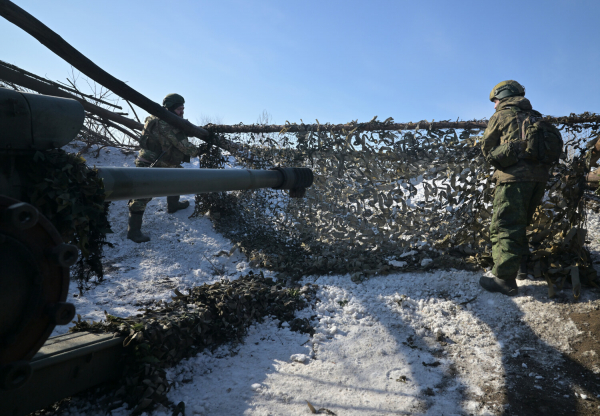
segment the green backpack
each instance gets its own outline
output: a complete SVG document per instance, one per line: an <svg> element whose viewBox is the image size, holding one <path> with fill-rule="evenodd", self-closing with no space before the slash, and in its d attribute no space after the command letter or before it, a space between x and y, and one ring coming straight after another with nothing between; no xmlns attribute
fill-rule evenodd
<svg viewBox="0 0 600 416"><path fill-rule="evenodd" d="M542 115L538 112L534 110L530 112L520 111L515 106L512 111L515 111L520 128L520 133L521 139L526 145L524 152L520 157L536 161L545 164L553 164L558 162L563 152L564 143L560 131L552 124L543 119Z"/></svg>
<svg viewBox="0 0 600 416"><path fill-rule="evenodd" d="M160 153L161 149L160 144L156 143L156 140L152 134L152 131L159 120L158 118L149 116L145 121L145 125L142 134L139 139L139 144L141 148Z"/></svg>

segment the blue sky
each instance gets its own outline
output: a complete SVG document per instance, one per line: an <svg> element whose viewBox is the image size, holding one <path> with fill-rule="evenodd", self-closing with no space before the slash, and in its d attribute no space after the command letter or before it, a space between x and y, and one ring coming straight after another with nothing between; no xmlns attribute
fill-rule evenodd
<svg viewBox="0 0 600 416"><path fill-rule="evenodd" d="M169 92L178 92L186 98L186 119L199 124L203 116L215 118L226 124L253 123L264 110L271 114L273 123L298 122L344 123L352 120L367 121L376 115L381 119L392 117L398 122L426 120L488 118L494 111L487 95L495 84L506 79L515 79L524 85L535 109L545 114L558 115L588 111L600 113L600 2L596 1L344 1L153 1L22 0L15 3L36 17L102 68L158 103ZM16 26L0 18L0 59L55 80L64 80L70 73L70 66Z"/></svg>

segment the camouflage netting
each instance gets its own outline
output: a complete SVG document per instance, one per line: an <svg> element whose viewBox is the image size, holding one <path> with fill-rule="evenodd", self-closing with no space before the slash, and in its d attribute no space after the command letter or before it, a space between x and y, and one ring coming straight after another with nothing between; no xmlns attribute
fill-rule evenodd
<svg viewBox="0 0 600 416"><path fill-rule="evenodd" d="M280 276L295 278L307 274L350 273L354 280L394 270L411 270L435 268L468 268L491 265L491 246L489 240L489 226L494 187L491 177L493 169L483 158L479 143L486 121L459 122L464 128L435 128L428 122L416 123L413 131L396 130L392 119L381 122L374 119L368 123L340 126L287 124L279 134L260 133L262 126L234 126L237 131L251 131L255 133L228 133L227 139L245 144L249 149L234 156L242 167L261 169L279 166L311 167L315 174L315 182L303 199L291 199L274 190L237 193L237 199L226 208L234 214L212 216L220 230L237 243L255 264L280 272ZM579 282L593 285L596 274L585 246L584 176L588 170L585 165L586 143L598 134L598 115L586 113L553 120L562 131L566 152L560 163L553 167L544 202L528 232L531 242L530 273L556 283L572 280L577 297ZM206 126L216 134L225 129L218 126Z"/></svg>
<svg viewBox="0 0 600 416"><path fill-rule="evenodd" d="M20 160L18 164L33 185L27 187L27 196L30 203L34 206L54 225L65 242L75 245L81 252L73 274L77 280L81 291L94 275L99 282L103 279L102 261L103 247L106 243L106 233L111 232L108 220L108 204L104 202L104 190L102 182L95 171L87 166L83 157L57 149L56 150L38 151L31 156L19 156Z"/></svg>
<svg viewBox="0 0 600 416"><path fill-rule="evenodd" d="M234 210L230 209L235 205L236 198L231 193L225 192L214 192L201 194L195 196L195 215L204 214L210 211L222 213L223 215L233 214ZM204 143L199 146L199 167L213 169L224 168L226 161L220 148Z"/></svg>
<svg viewBox="0 0 600 416"><path fill-rule="evenodd" d="M71 332L86 331L108 333L126 337L124 341L125 367L116 392L109 395L111 402L106 404L107 410L121 406L125 402L133 409L132 414L139 414L160 404L172 408L174 404L169 402L166 395L171 386L164 370L186 358L195 356L205 348L213 349L227 342L238 341L253 322L260 321L267 316L273 316L283 322L288 322L291 330L312 334L314 330L307 319L295 318L295 311L303 308L314 298L317 287L313 285L290 289L279 286L270 279L252 273L233 281L224 280L213 284L190 288L187 295L176 291L172 302L162 303L152 309L145 309L142 314L125 319L107 315L105 322L89 322L79 319Z"/></svg>

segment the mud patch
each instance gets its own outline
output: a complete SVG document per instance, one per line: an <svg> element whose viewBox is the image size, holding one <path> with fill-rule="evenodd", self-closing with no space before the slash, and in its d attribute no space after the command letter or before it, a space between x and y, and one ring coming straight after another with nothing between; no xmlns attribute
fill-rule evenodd
<svg viewBox="0 0 600 416"><path fill-rule="evenodd" d="M574 351L569 357L597 375L600 374L600 309L587 312L581 313L571 313L569 317L575 324L582 333L580 337L572 343Z"/></svg>
<svg viewBox="0 0 600 416"><path fill-rule="evenodd" d="M553 355L557 355L557 351L545 344L535 343L534 339L520 340L522 345L530 345L534 342L535 348L522 350L518 356L514 357L509 355L504 358L506 369L507 386L506 395L502 398L501 392L491 392L486 395L488 400L500 399L504 406L504 415L565 415L578 415L585 416L600 415L600 360L598 356L600 352L600 310L580 312L569 312L570 307L565 305L565 313L575 324L581 333L570 343L571 351L562 355L561 359L547 360Z"/></svg>

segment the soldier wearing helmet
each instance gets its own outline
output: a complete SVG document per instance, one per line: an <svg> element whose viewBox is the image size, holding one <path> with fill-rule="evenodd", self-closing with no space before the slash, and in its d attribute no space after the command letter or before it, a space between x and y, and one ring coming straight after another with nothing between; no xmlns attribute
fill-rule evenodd
<svg viewBox="0 0 600 416"><path fill-rule="evenodd" d="M482 140L483 155L496 169L494 176L496 183L493 205L493 213L490 229L490 235L494 265L490 276L481 276L480 285L486 290L512 296L518 294L518 287L516 281L519 269L529 252L526 230L526 226L531 222L535 209L540 203L545 192L545 185L548 179L550 165L523 157L525 143L520 133L522 118L532 114L541 118L541 114L533 110L531 103L525 96L525 88L516 81L508 80L497 84L490 93L490 101L494 102L495 112L490 119Z"/></svg>
<svg viewBox="0 0 600 416"><path fill-rule="evenodd" d="M137 167L160 167L181 168L181 162L190 162L190 157L196 157L199 149L189 142L187 138L181 131L155 116L150 116L146 118L140 142L141 148L135 162ZM150 237L141 232L142 218L147 205L152 198L129 200L129 217L127 238L137 243L149 241ZM168 94L163 101L163 107L180 117L183 117L185 100L180 94ZM172 213L190 206L188 201L179 202L180 196L168 196L167 201L167 212Z"/></svg>

